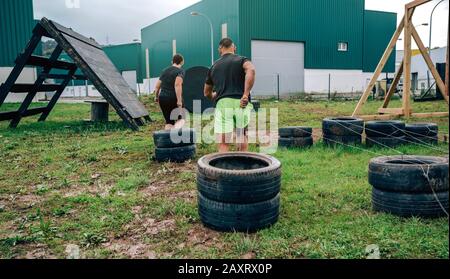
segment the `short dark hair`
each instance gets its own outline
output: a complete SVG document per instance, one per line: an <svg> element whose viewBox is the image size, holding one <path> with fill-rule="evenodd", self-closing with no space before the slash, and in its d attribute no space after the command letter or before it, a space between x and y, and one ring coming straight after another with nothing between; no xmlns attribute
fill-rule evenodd
<svg viewBox="0 0 450 279"><path fill-rule="evenodd" d="M180 54L176 54L174 55L172 60L173 64L179 65L184 61L184 57Z"/></svg>
<svg viewBox="0 0 450 279"><path fill-rule="evenodd" d="M228 38L225 38L220 41L219 46L221 48L227 48L227 49L231 47L234 43L232 39Z"/></svg>

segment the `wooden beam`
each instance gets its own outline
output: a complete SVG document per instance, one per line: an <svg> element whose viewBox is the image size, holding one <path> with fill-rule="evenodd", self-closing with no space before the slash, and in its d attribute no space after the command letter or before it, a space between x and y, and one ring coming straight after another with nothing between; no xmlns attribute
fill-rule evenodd
<svg viewBox="0 0 450 279"><path fill-rule="evenodd" d="M405 117L409 119L411 112L411 58L412 54L411 45L411 30L412 24L409 16L410 12L409 8L405 8L405 12L404 23L405 27L404 34L404 71L403 94L403 108L405 113Z"/></svg>
<svg viewBox="0 0 450 279"><path fill-rule="evenodd" d="M10 90L11 93L28 93L31 91L32 91L34 85L32 84L14 84ZM42 84L44 85L40 85L37 89L37 92L48 92L57 91L60 87L60 85L54 84Z"/></svg>
<svg viewBox="0 0 450 279"><path fill-rule="evenodd" d="M442 117L447 117L449 116L449 112L435 112L431 113L413 113L411 116L411 117L416 118L425 118Z"/></svg>
<svg viewBox="0 0 450 279"><path fill-rule="evenodd" d="M66 70L70 70L74 68L77 68L76 64L68 62L58 60L52 61L48 58L47 57L32 55L29 59L26 64L30 66L43 67L59 69Z"/></svg>
<svg viewBox="0 0 450 279"><path fill-rule="evenodd" d="M381 108L377 111L381 114L388 114L403 115L405 114L403 108Z"/></svg>
<svg viewBox="0 0 450 279"><path fill-rule="evenodd" d="M0 112L0 121L9 120L11 120L15 118L20 115L18 111L14 111L10 112ZM37 115L43 113L48 108L44 107L41 107L43 108L36 108L30 109L25 112L24 111L23 117L25 117Z"/></svg>
<svg viewBox="0 0 450 279"><path fill-rule="evenodd" d="M396 90L403 73L404 62L402 60L402 62L396 74L392 84L387 94L386 95L382 108L387 108Z"/></svg>
<svg viewBox="0 0 450 279"><path fill-rule="evenodd" d="M444 93L446 92L445 85L441 78L441 77L431 59L426 48L423 43L416 29L412 26L411 25L412 35L413 37L416 42L423 57L434 78L435 78L436 84L438 87L447 103L448 105L449 101L449 97Z"/></svg>
<svg viewBox="0 0 450 279"><path fill-rule="evenodd" d="M403 19L399 25L391 40L386 49L379 63L371 80L369 84L357 105L357 106L353 114L353 117L357 116L366 102L371 93L372 90L375 85L391 54L396 45L399 38L404 28L405 19Z"/></svg>
<svg viewBox="0 0 450 279"><path fill-rule="evenodd" d="M397 119L401 118L401 115L391 114L386 114L384 115L366 115L358 116L358 118L360 118L366 121L371 121L386 120L390 120Z"/></svg>
<svg viewBox="0 0 450 279"><path fill-rule="evenodd" d="M427 3L433 0L416 0L412 2L411 2L407 4L406 3L406 8L409 9L414 8Z"/></svg>

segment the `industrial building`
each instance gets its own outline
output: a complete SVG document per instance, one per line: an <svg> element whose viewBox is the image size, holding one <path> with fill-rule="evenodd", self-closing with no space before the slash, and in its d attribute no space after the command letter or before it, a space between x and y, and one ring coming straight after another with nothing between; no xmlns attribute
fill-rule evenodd
<svg viewBox="0 0 450 279"><path fill-rule="evenodd" d="M235 42L239 53L252 59L257 68L257 80L253 94L257 96L272 96L279 92L283 95L314 92L361 92L365 87L395 30L397 23L397 14L391 13L365 10L365 0L204 0L149 26L142 29L142 57L145 61L141 66L147 77L154 78L169 64L172 54L176 52L182 53L187 61L185 67L211 65L211 43L210 20L213 30L213 43L214 59L218 58L217 45L222 37L231 37ZM395 51L383 71L387 73L395 73Z"/></svg>

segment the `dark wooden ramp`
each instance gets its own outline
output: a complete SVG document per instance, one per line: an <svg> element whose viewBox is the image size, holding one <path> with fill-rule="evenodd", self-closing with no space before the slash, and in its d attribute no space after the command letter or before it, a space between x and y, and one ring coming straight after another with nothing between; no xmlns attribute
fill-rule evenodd
<svg viewBox="0 0 450 279"><path fill-rule="evenodd" d="M138 99L135 91L129 86L100 46L94 39L85 37L44 17L36 26L33 31L33 35L25 50L16 60L16 64L7 80L0 88L0 107L2 106L9 93L25 93L26 97L18 111L8 112L0 112L0 121L11 120L10 127L15 128L23 117L41 114L39 121L45 121L66 87L72 79L89 79L101 94L130 128L137 131L146 121L151 121L148 111ZM41 57L32 54L43 37L53 38L58 44L51 57ZM16 84L17 79L25 66L41 67L42 70L34 84ZM30 104L38 92L56 92L46 107L29 109ZM74 62L70 63L58 60L63 51L67 53ZM61 84L45 84L46 79L58 79ZM51 74L52 69L67 71L67 74ZM76 75L78 68L85 76Z"/></svg>
<svg viewBox="0 0 450 279"><path fill-rule="evenodd" d="M186 72L183 84L183 96L185 108L192 113L194 112L194 102L201 102L201 114L206 110L214 107L214 102L213 102L204 96L204 86L209 68L199 66L188 69ZM200 111L196 111L197 113Z"/></svg>

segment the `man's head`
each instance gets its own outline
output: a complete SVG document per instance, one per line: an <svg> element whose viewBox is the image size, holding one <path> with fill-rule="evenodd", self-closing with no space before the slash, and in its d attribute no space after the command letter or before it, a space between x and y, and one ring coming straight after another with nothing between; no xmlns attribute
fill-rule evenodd
<svg viewBox="0 0 450 279"><path fill-rule="evenodd" d="M225 38L221 40L219 44L219 51L220 55L223 55L227 53L236 53L236 47L233 41L229 38Z"/></svg>
<svg viewBox="0 0 450 279"><path fill-rule="evenodd" d="M184 57L180 54L175 54L173 57L172 62L174 65L183 66L184 64Z"/></svg>

